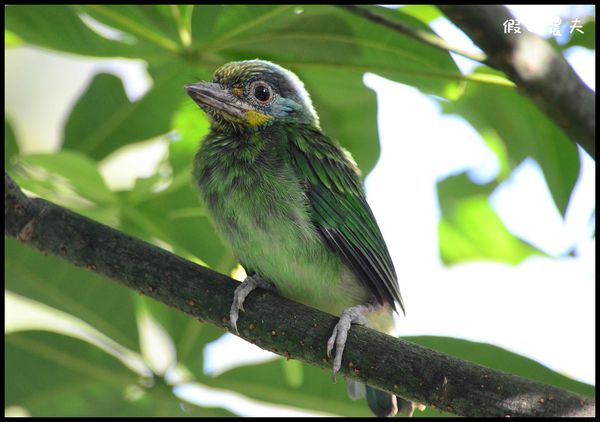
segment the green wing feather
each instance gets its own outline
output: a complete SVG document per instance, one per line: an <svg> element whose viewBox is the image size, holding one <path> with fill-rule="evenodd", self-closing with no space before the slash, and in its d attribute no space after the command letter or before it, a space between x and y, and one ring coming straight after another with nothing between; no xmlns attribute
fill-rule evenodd
<svg viewBox="0 0 600 422"><path fill-rule="evenodd" d="M289 132L291 158L291 163L298 177L305 183L306 194L309 200L313 223L330 248L339 255L381 304L387 302L395 309L395 301L399 304L404 313L404 307L399 288L396 273L389 253L371 210L367 203L356 166L344 150L319 131L311 128L295 128L294 132Z"/></svg>

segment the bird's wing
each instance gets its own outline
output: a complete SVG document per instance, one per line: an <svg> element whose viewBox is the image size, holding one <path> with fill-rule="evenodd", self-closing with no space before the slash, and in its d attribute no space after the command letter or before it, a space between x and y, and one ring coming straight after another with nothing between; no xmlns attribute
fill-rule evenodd
<svg viewBox="0 0 600 422"><path fill-rule="evenodd" d="M359 177L358 169L350 157L343 149L316 130L293 130L290 134L291 163L296 174L305 184L305 189L309 202L313 222L329 247L340 256L349 268L353 271L380 303L387 302L396 310L395 301L399 304L404 313L404 308L394 267L384 240L366 199Z"/></svg>

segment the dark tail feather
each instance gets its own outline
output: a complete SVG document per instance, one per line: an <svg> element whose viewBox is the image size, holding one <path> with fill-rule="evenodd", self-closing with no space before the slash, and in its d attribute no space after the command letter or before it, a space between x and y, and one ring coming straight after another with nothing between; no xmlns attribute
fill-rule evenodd
<svg viewBox="0 0 600 422"><path fill-rule="evenodd" d="M425 406L404 399L391 394L369 386L366 386L366 395L369 407L376 416L381 417L392 417L398 414L405 416L411 417L415 409L424 410Z"/></svg>
<svg viewBox="0 0 600 422"><path fill-rule="evenodd" d="M398 411L397 397L394 395L366 385L366 395L369 407L376 416L381 417L388 417L395 416Z"/></svg>

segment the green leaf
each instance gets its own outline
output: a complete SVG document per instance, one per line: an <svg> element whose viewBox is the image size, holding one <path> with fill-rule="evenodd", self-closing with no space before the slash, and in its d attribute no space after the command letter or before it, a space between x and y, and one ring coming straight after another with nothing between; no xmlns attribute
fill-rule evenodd
<svg viewBox="0 0 600 422"><path fill-rule="evenodd" d="M85 13L104 24L128 34L130 38L152 44L166 51L175 51L179 48L178 44L180 40L177 26L172 9L175 6L145 5L87 5L76 7L81 13Z"/></svg>
<svg viewBox="0 0 600 422"><path fill-rule="evenodd" d="M364 177L374 166L379 156L379 149L377 127L377 102L375 92L365 88L362 82L363 72L341 70L334 72L308 72L300 76L308 89L321 120L321 126L326 134L339 142L345 148L349 150L362 172Z"/></svg>
<svg viewBox="0 0 600 422"><path fill-rule="evenodd" d="M595 51L595 20L590 20L584 24L582 28L580 28L583 34L580 33L575 30L566 44L560 46L561 50L565 50L571 47L575 46L579 46L587 48Z"/></svg>
<svg viewBox="0 0 600 422"><path fill-rule="evenodd" d="M359 417L368 417L373 415L365 399L353 401L348 397L345 382L339 380L336 384L332 383L330 370L325 370L293 360L284 361L282 357L262 364L249 365L233 369L213 378L208 378L202 381L205 385L236 391L254 399L333 415ZM423 416L427 417L449 415L439 411L429 408L422 412L417 410L413 416Z"/></svg>
<svg viewBox="0 0 600 422"><path fill-rule="evenodd" d="M595 387L572 379L556 372L533 360L494 345L447 337L425 336L417 336L413 337L404 337L405 340L446 353L465 360L537 381L581 394L591 396L595 395Z"/></svg>
<svg viewBox="0 0 600 422"><path fill-rule="evenodd" d="M239 367L226 372L216 377L203 380L206 385L223 388L241 393L253 399L343 416L370 416L371 414L365 400L353 401L348 398L344 381L332 384L330 372L301 363L302 374L300 385L288 382L285 366L278 359L261 364Z"/></svg>
<svg viewBox="0 0 600 422"><path fill-rule="evenodd" d="M313 99L323 127L328 134L336 138L353 153L354 157L365 174L373 167L379 154L376 127L376 98L362 83L362 75L366 72L374 72L388 78L415 86L423 91L443 97L449 92L457 90L458 82L462 77L448 53L432 48L403 35L336 8L327 6L286 6L216 6L195 8L192 24L193 33L202 32L193 39L199 43L200 61L213 61L216 67L228 61L259 57L273 61L297 73L304 82ZM427 25L399 11L376 8L379 12L420 30L431 32ZM203 27L209 20L213 29L210 33Z"/></svg>
<svg viewBox="0 0 600 422"><path fill-rule="evenodd" d="M134 311L130 298L131 292L95 273L82 268L78 268L56 257L44 255L27 247L12 239L5 239L5 256L6 260L5 275L5 287L12 292L45 304L81 319L123 346L137 351L137 330Z"/></svg>
<svg viewBox="0 0 600 422"><path fill-rule="evenodd" d="M188 176L187 183L173 190L167 189L147 199L125 209L120 228L145 240L153 242L159 239L171 246L174 252L188 259L198 259L215 270L227 273L233 268L235 262L228 247L224 245L216 233L210 220L203 214L203 210L198 201L198 195L190 180L192 176ZM187 212L194 209L196 212ZM181 214L181 210L187 211Z"/></svg>
<svg viewBox="0 0 600 422"><path fill-rule="evenodd" d="M372 71L397 81L411 84L427 91L443 96L448 84L455 83L460 74L448 53L423 44L411 38L334 7L322 6L309 6L299 7L287 5L279 6L225 7L220 13L209 42L202 49L203 54L219 54L238 57L242 55L272 59L282 65L298 71L320 68L324 71L334 71L341 68L351 70ZM417 29L431 32L427 25L399 11L376 7L376 11Z"/></svg>
<svg viewBox="0 0 600 422"><path fill-rule="evenodd" d="M5 154L4 159L5 165L5 169L8 168L11 163L19 153L19 149L14 132L10 123L7 117L5 117L5 151L4 149Z"/></svg>
<svg viewBox="0 0 600 422"><path fill-rule="evenodd" d="M476 129L481 133L495 133L504 145L511 169L515 168L527 157L533 158L541 167L555 202L560 212L564 215L573 189L579 174L579 158L576 146L570 142L566 135L533 104L514 89L489 85L468 83L464 95L454 102L441 103L445 113L455 113L461 115ZM490 74L487 69L479 68L476 73Z"/></svg>
<svg viewBox="0 0 600 422"><path fill-rule="evenodd" d="M103 158L118 148L130 143L141 141L164 134L171 129L171 117L184 97L183 85L191 79L189 70L175 63L169 67L165 66L156 71L152 88L138 101L130 102L125 95L120 78L107 74L96 75L87 90L75 106L65 127L64 140L64 147L79 150L98 160Z"/></svg>
<svg viewBox="0 0 600 422"><path fill-rule="evenodd" d="M7 302L11 307L11 321L7 321L6 353L7 373L5 377L6 406L22 406L34 416L60 415L65 416L173 416L177 415L226 416L231 414L223 409L202 409L187 403L182 413L179 399L174 396L171 388L158 378L140 383L140 376L115 357L119 356L121 347L138 350L138 332L132 298L138 297L120 286L93 273L32 250L12 239L5 239L5 280L6 288L23 297L20 301L10 301L11 293ZM196 373L201 373L203 347L220 335L223 331L203 324L157 302L142 297L153 308L162 308L159 321L176 339L178 358L188 360ZM79 327L77 321L56 322L67 312L71 319L79 319L93 327ZM31 307L18 305L29 301L26 297L47 305L37 305L47 316ZM70 328L72 337L64 336ZM112 340L101 340L104 334ZM100 330L101 334L94 334L94 330Z"/></svg>
<svg viewBox="0 0 600 422"><path fill-rule="evenodd" d="M122 346L90 325L78 318L65 312L17 294L7 290L5 294L6 317L5 326L5 335L23 331L46 331L75 338L93 345L117 359L130 370L143 377L151 377L152 373L139 354Z"/></svg>
<svg viewBox="0 0 600 422"><path fill-rule="evenodd" d="M444 16L436 6L430 5L404 5L399 10L403 13L414 17L418 19L424 23L428 24L436 19Z"/></svg>
<svg viewBox="0 0 600 422"><path fill-rule="evenodd" d="M178 178L183 170L185 173L185 177L189 180L191 172L191 167L192 160L199 148L201 141L209 132L210 123L205 113L189 100L187 98L179 107L173 117L172 127L175 129L175 137L169 146L169 159L173 172L173 177Z"/></svg>
<svg viewBox="0 0 600 422"><path fill-rule="evenodd" d="M197 130L200 135L207 130L206 119L198 115L195 108L183 107L175 119L176 133L178 139L171 142L169 161L172 167L172 174L168 178L158 175L145 179L138 179L133 190L122 195L123 211L119 228L130 234L165 248L159 241L165 242L176 254L208 266L218 271L228 274L236 262L228 246L224 245L199 201L198 192L191 179L191 163L198 147L198 139L194 134Z"/></svg>
<svg viewBox="0 0 600 422"><path fill-rule="evenodd" d="M155 49L150 46L139 43L132 45L107 39L92 31L80 18L76 10L70 6L46 5L11 5L5 9L6 28L28 43L65 52L91 56L110 57L142 57L154 53Z"/></svg>
<svg viewBox="0 0 600 422"><path fill-rule="evenodd" d="M213 5L205 5L201 6L195 6L193 9L191 24L192 25L191 29L192 33L193 45L197 48L210 40L216 23L218 21L221 11L225 9L223 6Z"/></svg>
<svg viewBox="0 0 600 422"><path fill-rule="evenodd" d="M128 386L136 386L138 376L130 371L114 358L89 344L69 337L43 332L26 331L6 336L6 362L11 362L6 367L5 385L6 389L6 405L16 405L24 407L34 416L71 416L119 414L126 405L122 391Z"/></svg>
<svg viewBox="0 0 600 422"><path fill-rule="evenodd" d="M438 184L438 193L442 217L438 226L439 245L441 258L446 265L450 265L473 260L493 260L517 265L532 254L543 254L538 250L512 235L502 222L489 203L489 195L496 186L496 182L485 185L475 185L464 173L460 175L449 177Z"/></svg>
<svg viewBox="0 0 600 422"><path fill-rule="evenodd" d="M138 296L136 299L137 307L142 308L152 316L158 324L166 330L170 336L175 347L177 357L177 361L191 371L195 379L202 380L205 376L203 372L204 366L204 350L207 345L223 335L224 331L212 325L203 323L181 312L149 298Z"/></svg>
<svg viewBox="0 0 600 422"><path fill-rule="evenodd" d="M13 32L5 29L5 48L12 48L21 46L23 44L23 40Z"/></svg>
<svg viewBox="0 0 600 422"><path fill-rule="evenodd" d="M173 6L139 6L92 5L86 6L11 7L17 33L29 42L50 48L90 55L121 55L147 58L154 69L159 62L178 79L177 84L166 84L163 90L158 79L148 97L132 104L127 102L119 84L96 80L74 110L75 115L69 119L65 136L65 145L87 152L94 158L101 158L121 144L147 139L169 129L164 124L179 102L169 100L184 95L179 85L194 80L194 72L205 79L219 66L228 61L257 57L273 60L297 72L305 80L315 100L324 129L350 149L365 174L372 168L377 158L375 97L362 83L362 73L371 71L400 82L411 84L427 92L442 96L455 91L462 76L447 53L424 45L410 38L334 7L324 6L197 6L193 9ZM127 35L123 41L112 41L99 36L82 22L77 13L83 13ZM424 23L399 11L376 8L382 13L420 30L431 31ZM198 66L184 75L180 66L184 60L192 60ZM340 91L355 97L341 102L337 101ZM69 38L61 35L64 31L56 31L55 27L68 28ZM132 111L149 103L145 113ZM192 46L185 45L191 31Z"/></svg>
<svg viewBox="0 0 600 422"><path fill-rule="evenodd" d="M6 366L5 385L6 394L5 399L6 406L22 406L33 416L170 416L231 416L230 412L221 409L209 408L205 409L187 404L183 408L180 400L173 393L171 388L159 379L152 382L141 383L138 377L110 356L87 343L64 336L43 332L27 332L12 334L6 337L6 361L12 363Z"/></svg>
<svg viewBox="0 0 600 422"><path fill-rule="evenodd" d="M108 205L114 205L116 202L116 196L109 190L97 168L96 163L87 156L76 151L63 150L57 153L47 154L19 155L17 164L26 172L30 180L35 179L38 174L41 179L55 179L56 183L72 189L79 195L97 204Z"/></svg>
<svg viewBox="0 0 600 422"><path fill-rule="evenodd" d="M63 147L79 150L98 160L132 140L141 140L147 138L139 138L136 134L126 133L125 137L116 135L126 118L121 116L131 113L132 105L126 96L122 82L118 77L110 74L96 74L87 89L73 109L65 126Z"/></svg>

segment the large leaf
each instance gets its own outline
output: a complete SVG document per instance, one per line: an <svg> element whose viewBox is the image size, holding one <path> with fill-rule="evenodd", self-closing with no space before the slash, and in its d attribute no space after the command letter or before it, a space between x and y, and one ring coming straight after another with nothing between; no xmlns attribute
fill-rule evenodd
<svg viewBox="0 0 600 422"><path fill-rule="evenodd" d="M427 92L442 96L456 91L457 83L462 77L448 54L337 8L325 6L197 6L192 10L188 7L91 5L87 6L17 7L7 15L14 14L14 32L28 41L45 47L91 55L110 55L111 47L116 55L128 55L141 45L155 48L149 52L139 47L139 57L144 58L152 65L162 64L177 81L172 84L156 79L152 91L142 100L131 105L126 102L120 86L106 81L100 86L93 86L77 106L67 127L65 145L80 148L99 159L123 143L146 139L166 131L165 125L183 94L181 86L195 79L191 73L184 75L186 64L192 62L196 67L195 73L205 78L226 61L254 58L270 59L299 73L313 95L325 130L350 149L365 174L372 168L378 156L375 97L362 84L361 73L371 71L400 82L411 84ZM75 12L87 15L127 35L122 42L106 40L87 27ZM378 12L423 31L431 31L424 23L399 11L377 8ZM69 37L63 37L64 27L72 31ZM107 111L105 104L114 107L115 111Z"/></svg>
<svg viewBox="0 0 600 422"><path fill-rule="evenodd" d="M89 15L100 22L128 34L131 38L151 43L162 47L168 51L176 51L181 41L177 23L180 12L177 6L170 5L87 5L78 7L79 11Z"/></svg>
<svg viewBox="0 0 600 422"><path fill-rule="evenodd" d="M261 364L245 366L233 369L213 378L203 380L204 384L231 389L257 399L345 416L369 416L370 412L365 401L350 401L347 396L343 382L331 383L330 372L300 363L289 369L295 361L287 361L281 358ZM530 359L493 345L446 337L424 336L405 337L404 339L472 362L565 389L587 395L594 395L594 387L568 378L545 367ZM425 412L415 412L415 416L449 416L429 407ZM294 370L294 376L289 376L290 369Z"/></svg>
<svg viewBox="0 0 600 422"><path fill-rule="evenodd" d="M590 396L595 395L595 387L572 379L549 369L536 361L493 345L448 337L424 336L416 336L414 337L405 337L404 339L475 363L534 380L563 389Z"/></svg>
<svg viewBox="0 0 600 422"><path fill-rule="evenodd" d="M455 80L460 74L448 53L425 45L409 37L333 7L313 6L300 7L287 5L281 6L223 7L220 13L208 12L218 17L212 32L201 44L203 54L217 53L226 57L243 55L277 59L278 63L293 67L297 70L322 67L324 71L334 71L340 68L351 70L373 71L398 81L413 84L418 87L443 96L450 82ZM427 25L401 12L377 7L377 12L386 15L407 25L421 30L431 32ZM193 20L193 32L197 27Z"/></svg>
<svg viewBox="0 0 600 422"><path fill-rule="evenodd" d="M191 170L192 160L199 148L202 138L208 134L210 123L204 112L189 101L185 100L180 106L173 117L172 127L174 128L175 134L174 138L169 146L169 162L173 171L173 178L178 180L182 177L189 181L191 176Z"/></svg>
<svg viewBox="0 0 600 422"><path fill-rule="evenodd" d="M143 297L136 298L139 307L143 308L144 312L148 312L161 327L164 328L170 337L174 347L178 364L184 364L186 369L190 370L195 380L201 380L205 377L204 372L204 350L207 344L221 337L225 332L221 329L209 324L203 323L195 319L191 318L185 314L156 301Z"/></svg>
<svg viewBox="0 0 600 422"><path fill-rule="evenodd" d="M126 404L124 398L124 389L130 385L136 385L139 377L130 371L114 358L94 347L75 339L46 332L21 332L6 336L5 353L5 366L6 370L5 383L5 405L16 405L24 407L34 416L76 416L121 413L117 409Z"/></svg>
<svg viewBox="0 0 600 422"><path fill-rule="evenodd" d="M312 99L321 119L321 125L323 129L329 136L338 141L351 152L364 176L368 173L377 161L379 150L376 122L377 118L377 105L375 92L364 88L362 81L363 72L359 71L340 70L335 72L308 72L302 76L307 88L312 93ZM328 89L334 85L335 89ZM322 90L321 87L329 87Z"/></svg>
<svg viewBox="0 0 600 422"><path fill-rule="evenodd" d="M423 22L428 24L436 19L444 16L441 12L436 6L430 5L404 5L399 10L403 13L415 17Z"/></svg>
<svg viewBox="0 0 600 422"><path fill-rule="evenodd" d="M111 56L138 57L155 54L160 49L149 43L138 42L128 43L106 39L90 29L81 19L75 9L70 6L46 5L12 5L5 8L5 17L6 27L26 42L43 47L81 55L111 57Z"/></svg>
<svg viewBox="0 0 600 422"><path fill-rule="evenodd" d="M5 29L5 48L8 48L19 47L23 45L23 40L14 33L11 31Z"/></svg>
<svg viewBox="0 0 600 422"><path fill-rule="evenodd" d="M214 229L212 224L199 205L197 193L188 178L188 182L174 189L167 189L123 210L123 216L120 228L129 233L151 242L154 238L162 240L173 247L174 252L189 259L197 258L218 271L228 273L234 265L235 261L229 249L225 247Z"/></svg>
<svg viewBox="0 0 600 422"><path fill-rule="evenodd" d="M140 382L139 377L103 351L78 340L46 332L25 331L6 336L5 355L5 405L24 407L32 416L99 416L228 416L232 414L222 409L204 409L186 403L185 410L181 405L181 400L174 396L171 388L162 382Z"/></svg>
<svg viewBox="0 0 600 422"><path fill-rule="evenodd" d="M223 334L221 330L205 325L161 304L142 298L91 272L74 267L53 257L46 256L7 238L5 244L7 263L5 270L6 287L20 296L35 299L57 321L66 313L90 326L86 329L66 320L62 324L48 318L35 322L43 312L34 312L25 306L12 309L7 349L7 360L7 404L23 406L35 415L183 415L171 390L159 378L139 384L140 372L136 373L127 365L114 357L128 357L119 351L124 347L134 351L139 349L137 320L139 315L133 306L132 297L145 302L174 339L179 361L186 364L197 376L202 376L204 345ZM188 415L226 415L222 409L197 409L193 406L186 406ZM24 323L15 322L17 312L21 312ZM28 330L45 330L53 333L34 333ZM70 326L72 338L64 337ZM96 336L93 330L100 330ZM111 340L103 339L104 334Z"/></svg>
<svg viewBox="0 0 600 422"><path fill-rule="evenodd" d="M202 382L209 386L224 388L239 392L251 398L258 400L341 416L373 416L365 399L353 401L348 396L345 382L338 376L338 382L334 384L331 379L331 372L297 361L280 358L265 363L240 367L233 369L213 378L205 378ZM427 407L424 412L416 411L414 416L440 416L448 414Z"/></svg>
<svg viewBox="0 0 600 422"><path fill-rule="evenodd" d="M50 177L60 178L65 184L69 184L77 194L97 204L109 205L114 203L116 199L115 195L109 190L98 170L95 162L85 155L75 151L65 150L54 154L44 154L22 155L18 156L18 163L28 174L31 179L35 178L36 170L42 170L46 171L48 175L44 173L39 178L46 179Z"/></svg>
<svg viewBox="0 0 600 422"><path fill-rule="evenodd" d="M284 5L286 6L239 6L235 7L211 6L194 11L191 30L199 44L201 55L218 65L230 60L258 58L271 60L298 73L314 99L325 131L350 149L362 170L367 173L375 163L378 155L375 96L362 85L362 73L371 71L393 80L413 85L427 92L443 97L455 90L460 74L448 53L424 45L408 37L333 7ZM379 8L376 10L419 30L430 31L425 24L401 12ZM206 31L207 24L214 29Z"/></svg>
<svg viewBox="0 0 600 422"><path fill-rule="evenodd" d="M25 246L12 239L5 239L5 287L18 294L48 305L74 316L88 323L125 347L136 350L138 344L134 310L130 297L131 293L122 287L88 270L76 267L55 257L44 255Z"/></svg>
<svg viewBox="0 0 600 422"><path fill-rule="evenodd" d="M595 51L595 44L596 40L595 35L595 18L585 23L582 28L580 28L583 33L580 33L575 29L568 42L559 47L563 50L567 49L574 46L579 46L587 48Z"/></svg>
<svg viewBox="0 0 600 422"><path fill-rule="evenodd" d="M537 249L512 235L507 229L489 203L489 196L496 186L494 182L484 185L477 185L470 181L466 173L456 176L452 176L438 183L438 194L442 217L438 227L440 255L444 263L448 265L471 260L492 260L515 264L519 263L532 254L543 254Z"/></svg>
<svg viewBox="0 0 600 422"><path fill-rule="evenodd" d="M85 155L75 151L64 150L53 154L16 155L12 163L13 170L12 175L21 187L46 199L71 209L90 218L98 220L106 224L113 225L118 221L119 206L116 195L109 190L98 170L95 162Z"/></svg>
<svg viewBox="0 0 600 422"><path fill-rule="evenodd" d="M215 387L225 388L242 393L251 398L268 402L324 412L336 415L349 416L368 416L372 414L364 401L352 401L347 397L345 382L331 383L331 373L305 364L300 364L300 382L294 382L286 374L287 362L283 359L276 360L256 365L250 365L233 369L213 378L202 380L205 384Z"/></svg>
<svg viewBox="0 0 600 422"><path fill-rule="evenodd" d="M125 95L121 82L117 77L106 74L98 74L74 108L65 127L64 147L76 149L85 152L95 159L101 159L119 147L129 143L145 140L168 132L171 127L171 116L184 97L183 85L192 79L190 69L175 63L170 66L163 66L154 73L154 82L150 91L138 101L130 102Z"/></svg>
<svg viewBox="0 0 600 422"><path fill-rule="evenodd" d="M533 158L541 167L555 202L560 212L564 215L574 186L579 175L579 160L577 148L555 124L550 120L532 103L513 89L490 85L469 83L466 88L464 95L458 100L441 104L445 113L458 113L464 117L481 133L495 133L505 147L511 168L515 168L527 157ZM477 73L489 74L494 72L480 68Z"/></svg>

